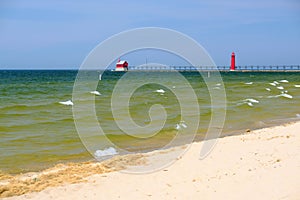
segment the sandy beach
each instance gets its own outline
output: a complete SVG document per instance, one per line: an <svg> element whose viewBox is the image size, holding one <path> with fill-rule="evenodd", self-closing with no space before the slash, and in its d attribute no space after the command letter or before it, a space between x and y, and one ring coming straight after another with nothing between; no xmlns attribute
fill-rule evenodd
<svg viewBox="0 0 300 200"><path fill-rule="evenodd" d="M10 196L19 189L33 183L34 187L26 191L24 195L5 198L11 200L34 199L70 199L74 200L85 199L279 199L300 199L300 122L246 132L240 135L224 137L219 139L213 151L203 160L198 159L203 142L193 143L187 152L174 163L166 168L153 173L137 174L124 173L119 171L127 167L146 165L150 161L158 160L162 154L166 155L173 152L169 150L149 153L145 155L131 155L123 157L117 157L103 164L95 163L84 163L69 165L61 165L37 174L29 174L11 178L2 176L0 191L1 197ZM41 190L40 192L31 192Z"/></svg>

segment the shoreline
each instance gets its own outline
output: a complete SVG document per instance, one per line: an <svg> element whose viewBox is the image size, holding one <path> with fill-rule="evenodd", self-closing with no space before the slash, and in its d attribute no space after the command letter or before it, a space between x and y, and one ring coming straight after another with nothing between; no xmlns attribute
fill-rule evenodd
<svg viewBox="0 0 300 200"><path fill-rule="evenodd" d="M214 191L223 191L222 195L224 195L223 187L227 189L228 183L233 187L239 187L238 183L245 181L249 185L249 189L258 187L247 182L252 181L258 182L259 186L268 190L265 192L266 198L279 199L280 194L274 196L272 191L268 189L275 187L273 182L273 177L276 177L276 185L285 182L293 190L288 199L296 199L296 194L300 197L300 193L296 190L300 184L300 175L296 172L300 170L300 156L299 156L300 144L299 135L296 130L300 130L300 121L292 122L282 125L260 129L238 135L226 136L218 139L218 143L211 153L203 160L198 159L202 143L204 142L194 142L184 155L171 165L164 169L153 173L138 175L127 174L118 172L127 168L138 166L147 166L149 161L159 160L161 154L167 154L179 147L142 154L133 154L121 156L116 156L100 163L94 162L73 163L56 165L55 167L38 172L28 173L15 176L4 175L0 176L0 198L14 196L7 199L26 199L29 197L35 199L50 198L46 193L55 193L62 188L66 189L81 186L85 188L90 187L96 183L102 187L103 181L118 185L118 179L134 181L144 180L139 185L135 185L136 188L149 183L147 178L152 177L149 184L153 182L153 178L158 179L173 186L179 185L189 191L193 185L200 182L199 189L203 188L203 184L210 188L206 191L208 196L220 195L220 193ZM217 179L227 182L224 186L216 182ZM175 196L180 195L175 191L168 193ZM60 195L67 195L66 198L75 198L68 193ZM116 198L114 193L109 192L109 197ZM289 191L285 185L281 192ZM197 194L199 192L193 190L187 193ZM150 191L148 198L155 196ZM185 184L187 178L191 179L189 183ZM268 174L267 180L264 180L265 174ZM281 174L278 175L276 171L281 170ZM279 145L285 147L278 150ZM123 192L126 188L115 193ZM183 176L178 176L181 171ZM167 185L166 189L172 188ZM83 189L82 193L88 192ZM223 166L218 169L218 165ZM134 186L128 188L135 189ZM245 193L247 188L243 188ZM227 155L225 151L229 151ZM198 194L200 198L202 194Z"/></svg>
<svg viewBox="0 0 300 200"><path fill-rule="evenodd" d="M27 174L42 173L43 171L47 171L52 169L53 168L57 168L57 166L71 165L83 163L93 163L98 162L93 156L88 153L86 154L90 157L83 157L76 159L67 160L59 161L54 162L45 166L45 164L36 164L33 169L28 169L28 166L26 169L20 170L20 169L16 171L15 169L11 171L0 170L0 183L1 185L2 175L3 177L10 176L18 176L23 174ZM295 117L293 118L286 118L274 119L266 122L263 126L243 128L238 129L229 131L222 133L219 138L222 138L232 136L237 136L245 133L247 130L254 131L262 129L274 127L281 126L288 124L300 122L300 118L299 117ZM204 140L205 136L198 133L195 136L193 143L194 142L200 142ZM156 150L149 149L139 151L138 154L152 153L151 152ZM130 155L132 154L118 154L116 155L123 156ZM180 144L182 145L177 145L169 148L173 148L184 145L186 144Z"/></svg>

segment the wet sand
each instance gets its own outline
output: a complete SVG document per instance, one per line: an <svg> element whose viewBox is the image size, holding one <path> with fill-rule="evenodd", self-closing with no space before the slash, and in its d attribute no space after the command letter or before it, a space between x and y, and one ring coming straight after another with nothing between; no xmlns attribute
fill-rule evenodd
<svg viewBox="0 0 300 200"><path fill-rule="evenodd" d="M81 199L300 199L300 122L247 132L239 135L220 138L214 150L203 160L198 159L203 142L193 143L186 153L174 163L166 168L153 173L135 174L123 173L119 171L136 166L147 166L151 162L157 162L177 149L172 150L158 151L146 154L117 156L110 160L100 163L89 162L60 165L39 173L32 173L15 176L0 174L0 197L13 196L5 199L70 199L74 200Z"/></svg>

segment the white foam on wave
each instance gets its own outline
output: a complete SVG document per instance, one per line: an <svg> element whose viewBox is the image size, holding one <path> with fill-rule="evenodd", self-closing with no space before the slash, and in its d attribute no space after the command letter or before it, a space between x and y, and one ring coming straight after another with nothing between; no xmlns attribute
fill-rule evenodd
<svg viewBox="0 0 300 200"><path fill-rule="evenodd" d="M300 114L296 114L296 117L300 118Z"/></svg>
<svg viewBox="0 0 300 200"><path fill-rule="evenodd" d="M259 101L254 99L249 98L251 99L246 99L244 100L252 103L259 103Z"/></svg>
<svg viewBox="0 0 300 200"><path fill-rule="evenodd" d="M251 107L253 107L253 104L250 102L248 102L247 105Z"/></svg>
<svg viewBox="0 0 300 200"><path fill-rule="evenodd" d="M277 89L282 90L285 88L282 86L278 86Z"/></svg>
<svg viewBox="0 0 300 200"><path fill-rule="evenodd" d="M63 105L73 106L74 105L72 101L70 100L63 102L58 102Z"/></svg>
<svg viewBox="0 0 300 200"><path fill-rule="evenodd" d="M272 82L277 85L279 84L279 82L275 81Z"/></svg>
<svg viewBox="0 0 300 200"><path fill-rule="evenodd" d="M285 91L281 91L281 94L288 93L288 91L286 89Z"/></svg>
<svg viewBox="0 0 300 200"><path fill-rule="evenodd" d="M154 92L157 92L163 94L166 92L162 89L159 89Z"/></svg>
<svg viewBox="0 0 300 200"><path fill-rule="evenodd" d="M291 99L294 97L292 95L285 93L281 93L283 94L273 96L269 96L266 98L274 98L283 97Z"/></svg>
<svg viewBox="0 0 300 200"><path fill-rule="evenodd" d="M250 98L246 99L245 99L241 101L242 102L237 104L238 106L246 104L251 107L253 107L255 102L257 104L260 102L258 100Z"/></svg>
<svg viewBox="0 0 300 200"><path fill-rule="evenodd" d="M187 128L187 126L183 120L180 124L183 128Z"/></svg>
<svg viewBox="0 0 300 200"><path fill-rule="evenodd" d="M175 128L177 130L181 129L181 127L178 123L177 125L176 123Z"/></svg>
<svg viewBox="0 0 300 200"><path fill-rule="evenodd" d="M248 85L252 85L254 83L252 82L248 82L244 84Z"/></svg>
<svg viewBox="0 0 300 200"><path fill-rule="evenodd" d="M273 96L267 96L267 98L277 98L281 95L275 95Z"/></svg>
<svg viewBox="0 0 300 200"><path fill-rule="evenodd" d="M92 91L89 93L99 96L102 94L100 92L96 91Z"/></svg>
<svg viewBox="0 0 300 200"><path fill-rule="evenodd" d="M270 85L275 86L276 86L276 84L272 82L273 83L269 83Z"/></svg>
<svg viewBox="0 0 300 200"><path fill-rule="evenodd" d="M281 80L278 82L284 83L288 83L290 81L286 80Z"/></svg>
<svg viewBox="0 0 300 200"><path fill-rule="evenodd" d="M97 158L98 157L109 156L118 154L118 153L115 148L111 147L107 148L103 150L96 150L94 154Z"/></svg>
<svg viewBox="0 0 300 200"><path fill-rule="evenodd" d="M281 94L280 96L291 99L293 98L293 96L285 93Z"/></svg>
<svg viewBox="0 0 300 200"><path fill-rule="evenodd" d="M271 91L271 89L269 88L264 88L268 91Z"/></svg>
<svg viewBox="0 0 300 200"><path fill-rule="evenodd" d="M180 123L175 125L175 129L178 130L182 129L183 128L187 128L187 126L185 122L184 121L180 121Z"/></svg>
<svg viewBox="0 0 300 200"><path fill-rule="evenodd" d="M300 85L293 85L297 88L300 88Z"/></svg>

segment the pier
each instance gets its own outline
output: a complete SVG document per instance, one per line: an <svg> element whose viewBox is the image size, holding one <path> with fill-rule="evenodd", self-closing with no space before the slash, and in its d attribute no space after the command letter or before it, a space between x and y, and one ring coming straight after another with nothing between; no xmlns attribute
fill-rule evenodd
<svg viewBox="0 0 300 200"><path fill-rule="evenodd" d="M129 70L132 71L205 71L203 72L208 71L235 72L300 72L300 65L291 65L271 66L235 66L235 70L230 70L230 66L216 66L218 67L212 66L158 66L146 65L142 65L140 66L129 66Z"/></svg>

